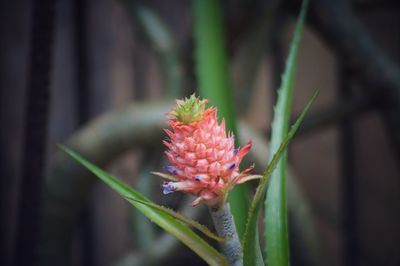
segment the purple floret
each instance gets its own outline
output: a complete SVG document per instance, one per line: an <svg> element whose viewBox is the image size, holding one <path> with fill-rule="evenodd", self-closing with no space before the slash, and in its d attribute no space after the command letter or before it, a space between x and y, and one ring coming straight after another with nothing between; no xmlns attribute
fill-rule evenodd
<svg viewBox="0 0 400 266"><path fill-rule="evenodd" d="M163 168L171 174L176 175L177 173L177 171L175 167L169 165L167 166L166 166Z"/></svg>
<svg viewBox="0 0 400 266"><path fill-rule="evenodd" d="M174 188L172 184L172 182L165 182L165 184L164 182L162 186L163 188L163 193L164 195L169 194L173 192L174 192Z"/></svg>

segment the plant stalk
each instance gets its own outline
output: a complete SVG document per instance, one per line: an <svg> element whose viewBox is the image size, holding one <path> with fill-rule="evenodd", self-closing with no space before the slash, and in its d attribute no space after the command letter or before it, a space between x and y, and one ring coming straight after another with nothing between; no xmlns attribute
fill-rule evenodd
<svg viewBox="0 0 400 266"><path fill-rule="evenodd" d="M243 258L242 249L241 245L233 218L230 209L229 203L226 203L222 205L217 205L209 207L209 209L217 234L221 237L226 239L226 241L220 244L222 250L228 261L231 266L243 266Z"/></svg>

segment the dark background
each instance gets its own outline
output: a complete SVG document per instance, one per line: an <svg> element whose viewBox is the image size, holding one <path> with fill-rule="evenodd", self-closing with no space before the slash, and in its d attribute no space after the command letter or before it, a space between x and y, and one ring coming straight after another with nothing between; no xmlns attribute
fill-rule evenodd
<svg viewBox="0 0 400 266"><path fill-rule="evenodd" d="M88 181L76 186L56 177L71 170L79 178L80 172L57 155L55 143L69 143L78 150L89 151L87 156L136 187L139 186L141 178L152 178L152 197L163 203L178 206L183 198L179 195L169 201L159 195L159 181L145 173L160 168L161 142L158 135L153 137L131 137L136 139L126 143L112 143L109 147L122 146L103 156L96 153L108 153L70 138L84 125L101 115L123 108L137 108L145 118L155 108L140 108L151 103L160 108L160 121L174 97L168 96L166 79L169 67L179 67L180 96L188 95L197 88L194 72L191 1L31 0L0 1L0 265L146 265L140 254L151 256L156 242L149 242L150 255L143 250L146 241L134 234L139 216L121 199L101 183ZM316 89L320 89L320 96L298 136L289 149L289 165L311 217L312 224L291 223L292 265L400 265L400 6L397 0L312 0L301 44L294 98L293 115L298 114ZM277 90L300 1L221 1L236 112L266 138ZM140 17L140 8L147 7L160 18L174 42L171 46L158 43L149 34ZM153 262L156 265L202 264L195 255L179 244L166 255ZM318 237L319 257L307 248L309 243L300 242L297 233L310 227ZM58 226L60 221L43 218L49 213L57 213L66 226L61 235L51 229ZM66 208L60 211L48 209L46 203L57 202ZM148 233L160 234L151 224ZM196 212L207 223L207 217Z"/></svg>

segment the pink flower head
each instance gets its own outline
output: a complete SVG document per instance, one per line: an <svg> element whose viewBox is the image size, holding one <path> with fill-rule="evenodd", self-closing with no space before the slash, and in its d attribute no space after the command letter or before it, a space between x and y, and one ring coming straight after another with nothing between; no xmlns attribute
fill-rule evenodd
<svg viewBox="0 0 400 266"><path fill-rule="evenodd" d="M214 107L206 108L207 100L201 100L194 95L184 100L177 100L177 106L167 115L168 119L167 123L173 130L164 129L170 140L163 142L169 149L165 152L171 165L164 167L169 175L158 174L174 181L168 181L163 184L163 193L168 194L176 191L180 191L199 196L192 204L194 206L198 204L202 201L209 205L213 205L226 198L225 194L237 184L247 181L245 177L251 171L254 166L249 167L244 172L239 173L239 165L243 158L251 150L251 144L250 140L243 148L234 148L234 137L232 133L226 134L225 124L224 120L218 125L217 111Z"/></svg>

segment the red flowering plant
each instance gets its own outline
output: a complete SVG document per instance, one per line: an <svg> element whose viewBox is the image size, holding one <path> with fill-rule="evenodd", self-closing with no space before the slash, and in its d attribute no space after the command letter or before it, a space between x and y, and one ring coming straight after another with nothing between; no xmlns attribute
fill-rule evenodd
<svg viewBox="0 0 400 266"><path fill-rule="evenodd" d="M163 142L167 149L165 153L169 163L164 172L152 172L166 180L161 187L164 194L179 191L196 196L193 206L203 203L208 206L216 230L216 234L201 224L177 212L156 204L137 191L111 175L92 164L76 153L64 146L60 146L64 151L92 172L155 223L178 239L210 265L261 265L265 263L261 255L258 232L258 214L265 197L268 203L265 207L265 229L266 255L270 265L289 265L286 208L285 171L285 151L316 96L311 99L293 126L289 129L290 108L297 53L308 1L304 1L287 62L277 100L272 128L270 151L273 155L270 159L263 175L249 175L255 165L251 165L241 172L239 166L243 159L251 150L251 140L241 148L235 148L234 134L226 131L224 118L219 124L216 107L207 107L208 100L199 98L193 95L183 100L177 100L176 106L167 115L167 123L170 128L165 130L168 139ZM228 193L237 185L253 179L260 179L246 217L234 217L247 220L241 242L240 241L227 198ZM222 253L216 249L186 225L191 226L220 243ZM279 171L273 171L277 167Z"/></svg>
<svg viewBox="0 0 400 266"><path fill-rule="evenodd" d="M257 175L249 175L250 171L254 168L254 164L240 173L239 166L243 158L251 150L251 140L242 148L234 148L234 134L226 132L224 118L219 125L217 115L217 109L213 107L206 108L208 100L206 98L202 100L193 95L183 100L177 100L177 106L167 115L168 119L168 124L172 130L164 129L169 138L163 142L169 149L165 153L171 165L164 167L168 174L154 173L170 181L163 183L163 193L168 194L176 191L180 191L198 196L191 205L195 206L201 202L211 206L218 204L223 204L226 198L226 194L237 184L243 183L249 180L262 177Z"/></svg>

